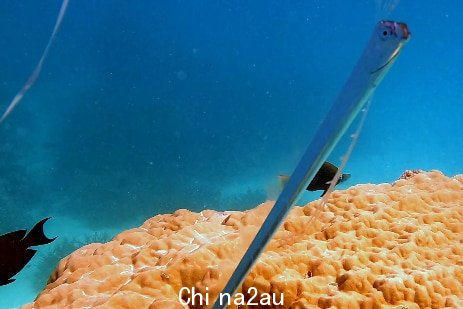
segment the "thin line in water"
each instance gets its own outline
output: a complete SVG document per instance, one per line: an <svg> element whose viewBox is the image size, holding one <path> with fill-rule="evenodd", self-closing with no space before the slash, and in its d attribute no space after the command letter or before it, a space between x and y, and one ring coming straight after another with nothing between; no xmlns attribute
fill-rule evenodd
<svg viewBox="0 0 463 309"><path fill-rule="evenodd" d="M53 31L45 48L38 63L30 76L24 85L21 89L15 96L8 106L4 113L0 118L0 126L19 103L27 92L33 85L36 81L42 69L43 64L49 52L49 50L54 40L59 29L66 11L69 1L70 0L63 0Z"/></svg>

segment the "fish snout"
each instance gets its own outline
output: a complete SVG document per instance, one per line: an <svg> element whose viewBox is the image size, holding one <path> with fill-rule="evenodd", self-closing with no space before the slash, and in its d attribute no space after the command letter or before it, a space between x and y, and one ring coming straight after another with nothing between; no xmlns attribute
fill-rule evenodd
<svg viewBox="0 0 463 309"><path fill-rule="evenodd" d="M406 40L410 40L409 39L411 35L411 32L409 31L408 27L405 23L399 22L395 23L398 25L402 33L402 37Z"/></svg>

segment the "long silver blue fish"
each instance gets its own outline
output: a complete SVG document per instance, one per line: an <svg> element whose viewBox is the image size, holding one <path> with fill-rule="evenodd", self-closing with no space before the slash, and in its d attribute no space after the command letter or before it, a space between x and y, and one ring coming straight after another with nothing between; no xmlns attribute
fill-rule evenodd
<svg viewBox="0 0 463 309"><path fill-rule="evenodd" d="M285 187L279 196L274 206L226 285L221 293L233 294L242 282L254 263L284 219L292 206L312 180L335 146L364 105L371 97L374 91L396 59L405 43L410 37L410 31L405 23L390 21L380 21L375 28L371 37L364 51L339 95L319 128ZM220 304L220 296L214 304L213 309L225 308L226 304Z"/></svg>

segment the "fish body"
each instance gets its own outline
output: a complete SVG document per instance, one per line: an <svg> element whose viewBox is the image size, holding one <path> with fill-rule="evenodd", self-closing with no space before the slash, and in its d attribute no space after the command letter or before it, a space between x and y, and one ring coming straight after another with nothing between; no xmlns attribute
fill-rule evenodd
<svg viewBox="0 0 463 309"><path fill-rule="evenodd" d="M323 190L322 196L324 196L329 188L331 182L339 169L336 166L329 162L324 162L322 166L316 174L313 179L306 188L307 191L316 191ZM351 174L342 174L338 180L336 185L345 181L350 178ZM279 178L282 185L286 184L289 180L289 176L284 175L280 175Z"/></svg>
<svg viewBox="0 0 463 309"><path fill-rule="evenodd" d="M28 234L26 230L17 230L0 236L0 286L9 284L16 280L11 278L19 273L28 263L35 254L37 250L29 248L35 246L49 244L57 238L50 239L45 236L43 229L44 224L49 218L45 218L36 224Z"/></svg>
<svg viewBox="0 0 463 309"><path fill-rule="evenodd" d="M233 294L241 284L259 256L264 249L275 232L280 226L292 206L315 176L333 149L352 122L355 117L370 99L374 91L396 59L405 43L409 40L411 34L406 23L384 20L377 24L364 51L327 115L316 132L311 142L302 156L286 186L280 194L273 207L230 278L221 293ZM221 302L219 296L212 308L217 309L226 307Z"/></svg>

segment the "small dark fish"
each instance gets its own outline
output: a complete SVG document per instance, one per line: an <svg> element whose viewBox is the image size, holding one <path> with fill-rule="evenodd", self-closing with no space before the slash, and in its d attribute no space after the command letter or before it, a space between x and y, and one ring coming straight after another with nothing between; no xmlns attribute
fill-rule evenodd
<svg viewBox="0 0 463 309"><path fill-rule="evenodd" d="M328 162L324 162L322 166L317 173L306 189L306 190L311 191L315 191L322 190L324 191L321 196L324 196L330 186L330 182L334 177L338 170L336 166ZM338 184L343 182L350 178L351 174L342 174L337 183ZM279 177L281 185L285 185L289 180L289 176L281 175Z"/></svg>
<svg viewBox="0 0 463 309"><path fill-rule="evenodd" d="M45 218L36 224L26 236L26 230L19 230L5 234L0 236L0 286L11 283L16 280L11 278L20 272L32 258L37 251L28 247L49 244L57 238L50 239L46 237L43 230L43 224L51 218Z"/></svg>

